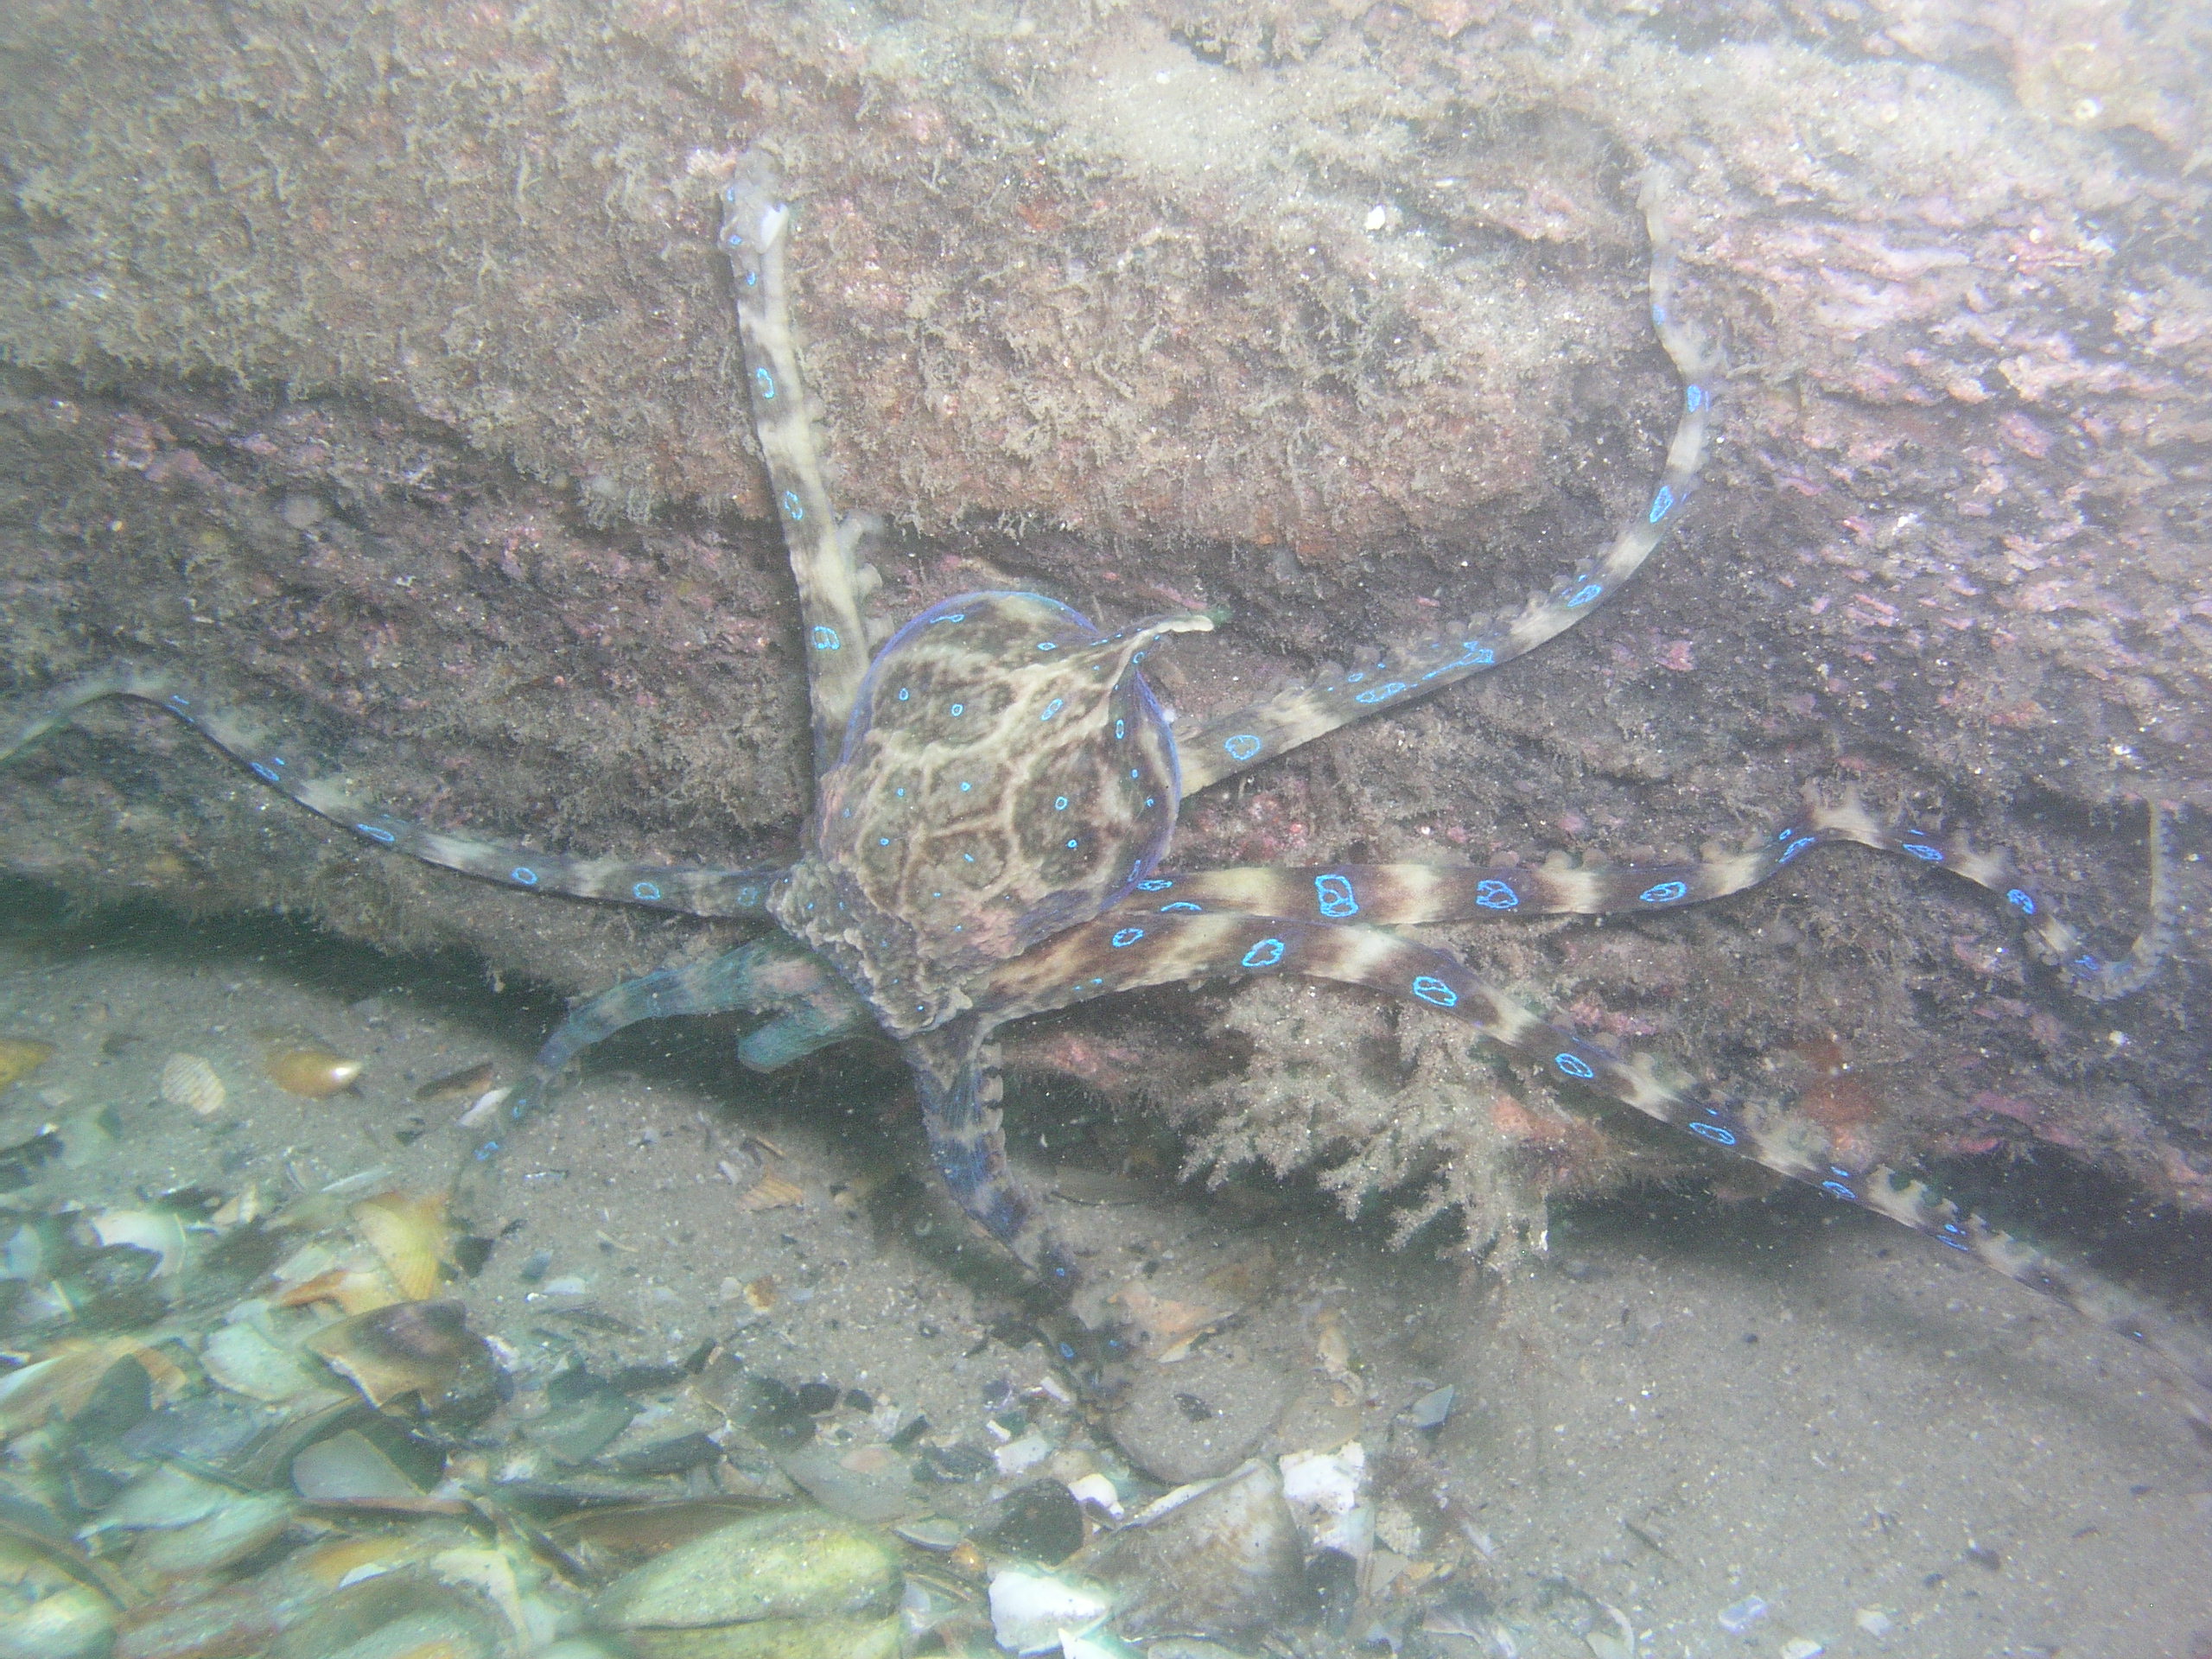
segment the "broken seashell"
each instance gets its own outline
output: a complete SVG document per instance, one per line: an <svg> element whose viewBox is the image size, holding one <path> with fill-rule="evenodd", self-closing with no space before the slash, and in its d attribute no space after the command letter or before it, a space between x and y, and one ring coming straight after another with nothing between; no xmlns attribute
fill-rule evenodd
<svg viewBox="0 0 2212 1659"><path fill-rule="evenodd" d="M442 1265L450 1259L449 1230L446 1221L446 1199L436 1193L412 1198L398 1192L390 1192L354 1204L350 1212L354 1229L374 1250L404 1300L420 1302L434 1295L442 1280Z"/></svg>
<svg viewBox="0 0 2212 1659"><path fill-rule="evenodd" d="M1069 1483L1070 1493L1081 1503L1094 1507L1113 1520L1119 1521L1124 1517L1124 1509L1118 1490L1105 1474L1094 1471Z"/></svg>
<svg viewBox="0 0 2212 1659"><path fill-rule="evenodd" d="M467 1328L463 1306L454 1301L417 1301L396 1304L340 1321L309 1336L304 1345L358 1387L371 1403L381 1409L414 1396L432 1416L449 1415L461 1421L479 1421L496 1405L496 1365L485 1339Z"/></svg>
<svg viewBox="0 0 2212 1659"><path fill-rule="evenodd" d="M137 1364L151 1381L153 1402L159 1405L179 1392L187 1379L180 1368L166 1356L126 1335L93 1339L70 1339L57 1344L42 1359L0 1377L0 1440L56 1418L73 1418L85 1409L114 1367L127 1361Z"/></svg>
<svg viewBox="0 0 2212 1659"><path fill-rule="evenodd" d="M173 1276L183 1263L186 1248L185 1232L180 1217L170 1211L129 1210L101 1211L90 1223L102 1246L126 1246L149 1253L158 1258L154 1277Z"/></svg>
<svg viewBox="0 0 2212 1659"><path fill-rule="evenodd" d="M1332 1453L1308 1451L1285 1454L1279 1460L1283 1494L1295 1516L1310 1526L1322 1525L1330 1518L1347 1513L1357 1504L1367 1470L1363 1446L1355 1440Z"/></svg>
<svg viewBox="0 0 2212 1659"><path fill-rule="evenodd" d="M209 1332L200 1353L202 1367L218 1386L235 1394L272 1405L284 1405L314 1395L338 1398L327 1377L292 1350L276 1344L249 1320L237 1319Z"/></svg>
<svg viewBox="0 0 2212 1659"><path fill-rule="evenodd" d="M994 1635L1000 1646L1021 1655L1048 1653L1061 1648L1064 1634L1085 1632L1103 1623L1114 1612L1115 1599L1108 1587L1078 1574L1017 1562L992 1574L988 1593Z"/></svg>
<svg viewBox="0 0 2212 1659"><path fill-rule="evenodd" d="M166 1059L160 1077L159 1090L162 1099L168 1104L186 1108L202 1118L221 1112L227 1102L227 1090L210 1063L198 1055L175 1052Z"/></svg>
<svg viewBox="0 0 2212 1659"><path fill-rule="evenodd" d="M745 1211L756 1211L785 1207L798 1207L804 1201L804 1191L795 1184L773 1173L766 1173L736 1198L735 1207Z"/></svg>
<svg viewBox="0 0 2212 1659"><path fill-rule="evenodd" d="M146 1534L133 1551L129 1562L134 1572L163 1579L193 1578L214 1572L258 1554L282 1536L290 1525L293 1511L292 1500L279 1493L230 1494L213 1512L183 1527Z"/></svg>
<svg viewBox="0 0 2212 1659"><path fill-rule="evenodd" d="M291 1460L292 1484L302 1500L320 1506L411 1513L461 1513L468 1509L465 1500L427 1493L361 1432L349 1428L305 1448Z"/></svg>
<svg viewBox="0 0 2212 1659"><path fill-rule="evenodd" d="M0 1654L41 1659L94 1659L111 1651L116 1607L86 1585L69 1582L54 1575L44 1585L25 1578L0 1586Z"/></svg>
<svg viewBox="0 0 2212 1659"><path fill-rule="evenodd" d="M1103 1626L1084 1632L1069 1631L1062 1633L1061 1649L1063 1659L1146 1659L1145 1654L1115 1634L1110 1629Z"/></svg>
<svg viewBox="0 0 2212 1659"><path fill-rule="evenodd" d="M1116 1597L1118 1629L1133 1637L1171 1632L1224 1639L1269 1628L1300 1611L1306 1599L1302 1540L1274 1466L1254 1459L1217 1480L1178 1489L1150 1505L1128 1526L1094 1541L1069 1560L1065 1568L1106 1585Z"/></svg>
<svg viewBox="0 0 2212 1659"><path fill-rule="evenodd" d="M365 1069L363 1063L343 1057L315 1038L298 1033L278 1030L259 1033L263 1072L284 1092L308 1098L325 1098L352 1089Z"/></svg>
<svg viewBox="0 0 2212 1659"><path fill-rule="evenodd" d="M235 1495L230 1487L192 1473L175 1465L158 1465L125 1487L79 1535L89 1541L110 1531L132 1532L173 1529L190 1525L219 1513Z"/></svg>
<svg viewBox="0 0 2212 1659"><path fill-rule="evenodd" d="M628 1633L624 1648L639 1659L896 1659L901 1649L902 1619L894 1616L875 1620L846 1618L766 1620L703 1629L637 1630Z"/></svg>
<svg viewBox="0 0 2212 1659"><path fill-rule="evenodd" d="M683 1543L620 1578L599 1596L592 1607L594 1624L626 1631L650 1627L691 1629L771 1619L807 1619L883 1613L895 1609L899 1592L899 1558L893 1546L880 1535L813 1510L785 1510L752 1516Z"/></svg>
<svg viewBox="0 0 2212 1659"><path fill-rule="evenodd" d="M0 1039L0 1089L3 1089L29 1075L51 1058L54 1051L51 1045L32 1039Z"/></svg>

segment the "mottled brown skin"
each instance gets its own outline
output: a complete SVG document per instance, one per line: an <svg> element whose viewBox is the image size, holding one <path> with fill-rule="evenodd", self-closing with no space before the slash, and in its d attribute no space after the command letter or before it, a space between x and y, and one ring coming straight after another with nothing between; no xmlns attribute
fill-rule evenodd
<svg viewBox="0 0 2212 1659"><path fill-rule="evenodd" d="M902 1039L943 1025L972 1006L979 976L1112 906L1152 870L1168 844L1179 791L1174 745L1134 662L1160 633L1211 628L1205 616L1156 618L1108 638L1059 602L1033 594L989 593L946 601L910 622L871 664L837 761L821 779L805 855L770 898L770 912L786 931L826 956L870 1003L887 1033Z"/></svg>

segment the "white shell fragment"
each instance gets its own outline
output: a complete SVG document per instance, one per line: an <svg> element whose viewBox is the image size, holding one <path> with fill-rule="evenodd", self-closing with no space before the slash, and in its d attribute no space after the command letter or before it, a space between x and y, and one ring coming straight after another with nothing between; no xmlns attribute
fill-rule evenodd
<svg viewBox="0 0 2212 1659"><path fill-rule="evenodd" d="M1079 1503L1092 1505L1113 1520L1122 1520L1125 1512L1118 1490L1107 1476L1093 1471L1069 1483L1069 1490Z"/></svg>
<svg viewBox="0 0 2212 1659"><path fill-rule="evenodd" d="M1300 1520L1310 1526L1323 1518L1345 1514L1357 1504L1366 1471L1364 1451L1360 1442L1352 1440L1334 1452L1301 1452L1286 1454L1279 1459L1284 1497Z"/></svg>
<svg viewBox="0 0 2212 1659"><path fill-rule="evenodd" d="M184 1259L186 1243L182 1223L175 1213L151 1211L113 1210L101 1211L92 1218L92 1227L103 1246L127 1246L145 1251L159 1258L154 1277L169 1277L177 1272Z"/></svg>
<svg viewBox="0 0 2212 1659"><path fill-rule="evenodd" d="M988 1593L994 1634L1000 1646L1023 1655L1053 1652L1063 1648L1063 1632L1082 1634L1102 1624L1112 1611L1112 1602L1104 1586L1083 1578L1024 1563L1003 1567L991 1577Z"/></svg>
<svg viewBox="0 0 2212 1659"><path fill-rule="evenodd" d="M202 1117L213 1116L222 1110L227 1103L227 1090L210 1063L200 1056L177 1052L168 1056L161 1072L159 1090L162 1099L170 1105L182 1107Z"/></svg>

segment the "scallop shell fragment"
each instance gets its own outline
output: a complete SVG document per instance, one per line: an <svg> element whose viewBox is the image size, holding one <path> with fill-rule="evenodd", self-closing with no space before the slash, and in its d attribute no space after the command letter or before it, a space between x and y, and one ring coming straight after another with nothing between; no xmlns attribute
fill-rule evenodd
<svg viewBox="0 0 2212 1659"><path fill-rule="evenodd" d="M355 1203L350 1212L354 1230L372 1247L404 1300L421 1301L432 1298L442 1280L442 1264L449 1258L450 1249L445 1198L435 1194L413 1198L399 1192L390 1192Z"/></svg>
<svg viewBox="0 0 2212 1659"><path fill-rule="evenodd" d="M227 1090L212 1065L200 1056L176 1052L166 1059L161 1074L159 1088L162 1099L170 1105L186 1108L200 1117L210 1117L222 1111L227 1102Z"/></svg>

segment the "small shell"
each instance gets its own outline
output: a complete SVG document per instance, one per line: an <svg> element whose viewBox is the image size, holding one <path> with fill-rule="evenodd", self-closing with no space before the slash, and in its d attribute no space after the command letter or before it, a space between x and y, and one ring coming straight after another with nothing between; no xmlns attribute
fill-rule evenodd
<svg viewBox="0 0 2212 1659"><path fill-rule="evenodd" d="M795 1207L803 1204L804 1192L798 1185L772 1173L767 1173L736 1198L736 1207L741 1211L756 1211L784 1207Z"/></svg>
<svg viewBox="0 0 2212 1659"><path fill-rule="evenodd" d="M0 1039L0 1089L3 1089L29 1075L52 1056L54 1051L51 1045L33 1039Z"/></svg>
<svg viewBox="0 0 2212 1659"><path fill-rule="evenodd" d="M168 1104L187 1108L200 1117L211 1117L222 1110L228 1101L226 1089L211 1065L200 1056L179 1052L169 1055L163 1066L160 1081L160 1096Z"/></svg>
<svg viewBox="0 0 2212 1659"><path fill-rule="evenodd" d="M351 1089L364 1071L364 1063L342 1057L316 1039L294 1033L267 1032L261 1034L263 1072L285 1092L308 1098L326 1098Z"/></svg>

